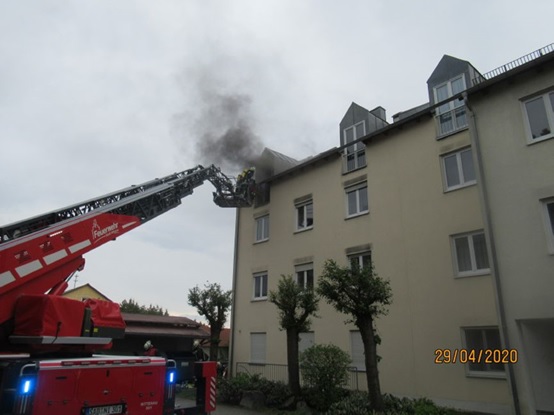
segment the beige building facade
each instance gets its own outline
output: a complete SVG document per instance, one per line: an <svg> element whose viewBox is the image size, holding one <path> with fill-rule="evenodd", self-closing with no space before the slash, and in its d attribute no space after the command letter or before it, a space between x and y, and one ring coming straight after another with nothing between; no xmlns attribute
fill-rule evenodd
<svg viewBox="0 0 554 415"><path fill-rule="evenodd" d="M342 264L372 262L378 274L390 281L394 299L387 315L377 319L376 329L383 342L378 348L382 392L409 397L427 397L442 405L500 414L516 413L514 391L519 383L509 364L470 360L468 350L498 350L521 345L508 343L505 333L546 328L544 320L553 317L545 296L542 312L531 314L533 321L526 327L515 323L504 330L505 320L519 318L508 313L508 301L517 303L517 282L511 289L515 297L503 303L499 292L502 262L512 246L495 244L496 238L512 238L518 231L491 239L491 218L507 196L484 193L481 181L495 188L494 174L480 168L492 156L491 169L503 168L501 156L476 155L477 147L492 133L493 124L478 124L492 106L501 118L503 110L488 102L485 87L490 84L470 63L445 55L428 81L429 103L393 116L393 123L387 123L383 107L369 111L353 102L340 123L338 147L299 162L266 149L256 175L261 186L256 206L237 211L231 346L231 373L247 370L286 379L286 372L270 372L268 368L286 364L286 334L279 329L277 308L267 300L270 291L276 289L280 275L293 275L298 283L308 288L315 286L327 258ZM350 386L366 389L361 340L355 325L345 324L346 319L321 299L319 317L313 319L311 331L300 336L300 350L312 344L335 344L351 354L353 367L357 369ZM552 196L532 172L527 178L541 195L537 200L543 211L542 221L552 216L548 202ZM552 244L536 272L544 281L549 264L552 271ZM552 341L552 335L541 331L543 337L532 342ZM479 108L471 107L473 97L479 98ZM509 215L496 226L509 225ZM533 343L537 351L546 352Z"/></svg>
<svg viewBox="0 0 554 415"><path fill-rule="evenodd" d="M511 349L518 351L518 363L510 366L513 392L523 414L554 414L554 293L554 57L554 44L532 55L533 61L481 84L469 94L470 124L474 146L478 147L478 172L485 220L498 296L499 314L502 320L504 344Z"/></svg>

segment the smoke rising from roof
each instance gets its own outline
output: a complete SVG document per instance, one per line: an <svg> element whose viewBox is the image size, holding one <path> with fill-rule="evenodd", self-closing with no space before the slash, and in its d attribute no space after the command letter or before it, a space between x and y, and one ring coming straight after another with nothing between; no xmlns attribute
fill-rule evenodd
<svg viewBox="0 0 554 415"><path fill-rule="evenodd" d="M264 147L262 140L251 130L254 122L250 112L250 105L251 99L245 95L218 95L211 95L205 104L206 106L200 117L197 124L202 132L196 144L195 148L197 155L204 164L214 164L232 172L237 172L246 167L250 167L259 156Z"/></svg>

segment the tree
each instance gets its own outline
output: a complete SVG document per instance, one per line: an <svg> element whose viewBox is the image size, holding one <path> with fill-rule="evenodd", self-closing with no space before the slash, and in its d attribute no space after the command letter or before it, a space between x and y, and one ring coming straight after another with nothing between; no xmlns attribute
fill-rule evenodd
<svg viewBox="0 0 554 415"><path fill-rule="evenodd" d="M339 267L334 260L327 260L324 265L324 269L317 288L318 294L325 298L336 310L352 317L346 322L352 322L359 328L364 348L366 373L370 403L370 407L376 411L383 411L383 400L381 394L377 363L378 362L377 345L381 341L375 331L374 321L378 316L387 314L387 307L392 301L392 293L389 281L384 280L375 273L372 264L362 268L358 264L351 267Z"/></svg>
<svg viewBox="0 0 554 415"><path fill-rule="evenodd" d="M210 326L210 361L217 361L218 353L218 347L220 340L220 334L227 320L227 314L232 303L231 299L232 295L232 291L223 291L221 287L217 282L212 284L206 284L203 290L197 286L189 290L188 299L189 304L197 309L198 314L205 317Z"/></svg>
<svg viewBox="0 0 554 415"><path fill-rule="evenodd" d="M279 321L281 329L286 331L287 343L287 353L288 375L289 385L294 396L300 396L299 365L299 334L308 331L311 325L310 316L315 315L318 308L318 299L315 293L312 289L305 289L298 284L294 280L291 276L282 275L278 283L277 291L270 291L269 301L276 305L279 310Z"/></svg>
<svg viewBox="0 0 554 415"><path fill-rule="evenodd" d="M134 299L130 298L129 300L124 299L120 305L121 312L140 314L159 315L165 316L169 316L167 309L165 310L160 306L151 304L147 307L143 305L138 304Z"/></svg>

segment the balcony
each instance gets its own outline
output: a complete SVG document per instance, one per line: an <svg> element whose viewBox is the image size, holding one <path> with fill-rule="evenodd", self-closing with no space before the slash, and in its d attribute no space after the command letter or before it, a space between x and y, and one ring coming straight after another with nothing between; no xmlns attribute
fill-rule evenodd
<svg viewBox="0 0 554 415"><path fill-rule="evenodd" d="M450 110L444 111L440 107L436 116L435 116L437 123L437 138L440 139L452 134L467 127L466 107L462 105Z"/></svg>
<svg viewBox="0 0 554 415"><path fill-rule="evenodd" d="M343 154L343 173L348 173L352 171L357 170L366 166L365 145L359 142L351 146L347 147Z"/></svg>

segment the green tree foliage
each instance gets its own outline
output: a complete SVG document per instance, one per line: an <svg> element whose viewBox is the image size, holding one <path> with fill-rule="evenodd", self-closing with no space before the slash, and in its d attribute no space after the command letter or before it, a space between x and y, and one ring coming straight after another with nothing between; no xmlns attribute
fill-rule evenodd
<svg viewBox="0 0 554 415"><path fill-rule="evenodd" d="M197 286L189 290L188 299L189 304L197 309L198 314L205 317L210 326L210 361L217 361L218 351L218 347L220 340L220 334L227 320L227 315L232 303L232 291L223 291L219 283L213 283L211 284L206 284L202 290Z"/></svg>
<svg viewBox="0 0 554 415"><path fill-rule="evenodd" d="M289 385L294 396L300 396L299 365L299 353L298 349L299 341L299 334L309 330L311 322L310 317L315 315L318 308L318 299L314 291L310 289L305 289L295 282L293 277L282 275L278 283L277 291L270 291L269 300L276 305L279 311L279 322L281 329L286 331L287 339L287 352L288 374Z"/></svg>
<svg viewBox="0 0 554 415"><path fill-rule="evenodd" d="M348 354L337 346L329 344L330 345L315 345L307 349L301 354L300 361L303 379L309 385L308 400L309 404L321 411L326 411L333 403L337 402L342 398L343 392L343 386L348 382L348 370L351 360Z"/></svg>
<svg viewBox="0 0 554 415"><path fill-rule="evenodd" d="M120 305L121 312L140 314L159 315L165 316L169 316L167 309L164 310L161 306L157 305L153 305L151 304L148 306L138 304L134 299L130 298L129 300L124 299Z"/></svg>
<svg viewBox="0 0 554 415"><path fill-rule="evenodd" d="M392 293L389 282L381 278L375 273L372 265L362 268L358 266L348 267L340 267L334 260L326 260L323 273L319 280L317 291L323 297L337 310L350 316L349 322L353 322L360 331L364 347L366 373L370 403L370 407L374 410L379 411L383 410L383 399L381 394L377 364L378 360L377 353L377 344L381 342L375 331L374 321L379 316L387 313L387 307L392 301Z"/></svg>

